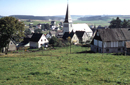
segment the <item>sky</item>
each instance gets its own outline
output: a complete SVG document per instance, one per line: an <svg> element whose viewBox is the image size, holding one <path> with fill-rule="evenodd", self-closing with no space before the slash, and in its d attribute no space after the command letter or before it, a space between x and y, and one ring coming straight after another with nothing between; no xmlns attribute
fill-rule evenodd
<svg viewBox="0 0 130 85"><path fill-rule="evenodd" d="M60 15L64 15L66 14L67 2L69 3L69 8L71 16L72 15L130 15L130 0L68 0L70 1L64 0L0 0L0 14L1 16L18 15L26 15L43 16L49 16Z"/></svg>

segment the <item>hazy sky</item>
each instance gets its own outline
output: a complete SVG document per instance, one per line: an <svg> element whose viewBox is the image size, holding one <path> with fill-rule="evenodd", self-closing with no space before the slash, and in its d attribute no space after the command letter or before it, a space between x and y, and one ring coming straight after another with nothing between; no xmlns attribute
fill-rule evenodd
<svg viewBox="0 0 130 85"><path fill-rule="evenodd" d="M26 15L43 16L62 15L65 15L67 6L67 0L0 0L0 15L4 16L13 15ZM117 14L124 15L130 15L130 0L69 0L69 4L70 12L71 15L119 15Z"/></svg>

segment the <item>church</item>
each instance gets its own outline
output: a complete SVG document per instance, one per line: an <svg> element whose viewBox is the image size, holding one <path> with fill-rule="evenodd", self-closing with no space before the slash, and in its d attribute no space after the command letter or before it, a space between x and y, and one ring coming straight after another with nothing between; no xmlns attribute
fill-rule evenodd
<svg viewBox="0 0 130 85"><path fill-rule="evenodd" d="M86 23L80 24L73 24L72 19L70 15L69 8L69 4L67 4L67 8L65 18L63 29L63 36L66 32L71 33L73 30L74 34L76 31L82 31L86 32L89 37L92 37L93 32L92 31Z"/></svg>

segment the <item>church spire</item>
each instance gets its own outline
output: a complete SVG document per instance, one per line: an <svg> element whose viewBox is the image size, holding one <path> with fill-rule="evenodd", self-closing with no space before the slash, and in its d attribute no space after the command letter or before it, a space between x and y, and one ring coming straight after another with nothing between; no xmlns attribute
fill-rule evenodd
<svg viewBox="0 0 130 85"><path fill-rule="evenodd" d="M63 22L67 23L72 22L72 21L69 11L69 4L67 4L67 8L66 12L65 21Z"/></svg>

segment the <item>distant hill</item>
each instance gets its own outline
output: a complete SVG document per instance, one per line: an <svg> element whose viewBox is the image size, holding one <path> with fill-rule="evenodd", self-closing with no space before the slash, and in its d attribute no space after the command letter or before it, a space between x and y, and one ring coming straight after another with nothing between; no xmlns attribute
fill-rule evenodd
<svg viewBox="0 0 130 85"><path fill-rule="evenodd" d="M88 16L90 17L87 16L78 18L78 20L85 21L98 21L96 20L108 21L112 20L114 17L114 19L118 17L121 19L124 19L129 20L130 19L130 15L107 15L101 16L103 15L100 15L96 16Z"/></svg>
<svg viewBox="0 0 130 85"><path fill-rule="evenodd" d="M10 15L13 17L20 19L26 19L39 20L50 20L48 19L54 20L58 20L65 19L63 17L55 16L37 16L25 15Z"/></svg>
<svg viewBox="0 0 130 85"><path fill-rule="evenodd" d="M0 18L4 17L0 15Z"/></svg>

